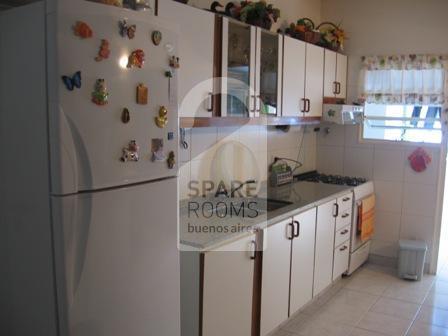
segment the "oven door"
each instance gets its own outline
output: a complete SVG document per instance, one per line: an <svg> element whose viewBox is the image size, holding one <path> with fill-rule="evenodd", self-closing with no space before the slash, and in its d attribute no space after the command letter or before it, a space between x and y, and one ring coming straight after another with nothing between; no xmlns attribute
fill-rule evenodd
<svg viewBox="0 0 448 336"><path fill-rule="evenodd" d="M351 235L352 233L351 242L351 253L355 252L358 249L368 241L366 241L362 242L361 238L361 234L358 230L358 227L359 213L358 209L364 199L370 196L370 195L354 202L353 216L352 219L352 230Z"/></svg>

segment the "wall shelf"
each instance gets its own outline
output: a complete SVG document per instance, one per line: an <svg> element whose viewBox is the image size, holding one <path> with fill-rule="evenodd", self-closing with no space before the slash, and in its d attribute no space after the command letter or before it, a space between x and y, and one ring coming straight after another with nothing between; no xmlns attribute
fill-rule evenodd
<svg viewBox="0 0 448 336"><path fill-rule="evenodd" d="M180 117L180 127L183 128L217 127L225 127L249 125L256 126L274 126L289 125L293 126L308 125L318 125L321 121L321 117L268 117L262 116L257 118L235 117Z"/></svg>

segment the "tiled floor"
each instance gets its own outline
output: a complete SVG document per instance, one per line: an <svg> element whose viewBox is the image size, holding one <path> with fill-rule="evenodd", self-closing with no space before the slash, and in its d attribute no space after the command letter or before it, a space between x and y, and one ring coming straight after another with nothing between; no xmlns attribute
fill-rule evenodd
<svg viewBox="0 0 448 336"><path fill-rule="evenodd" d="M272 336L379 336L383 335L396 336L435 336L448 335L448 266L444 267L438 276L425 276L421 282L411 282L398 279L395 270L371 265L366 265L350 277L343 279L314 303L293 317Z"/></svg>

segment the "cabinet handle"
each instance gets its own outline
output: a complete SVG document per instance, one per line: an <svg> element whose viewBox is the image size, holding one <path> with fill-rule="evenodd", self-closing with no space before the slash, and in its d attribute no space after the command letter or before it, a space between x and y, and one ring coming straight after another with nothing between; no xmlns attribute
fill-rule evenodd
<svg viewBox="0 0 448 336"><path fill-rule="evenodd" d="M300 101L300 112L305 113L306 111L306 99L304 98L303 97Z"/></svg>
<svg viewBox="0 0 448 336"><path fill-rule="evenodd" d="M346 218L350 216L350 214L346 213L347 214L343 214L342 217L342 218Z"/></svg>
<svg viewBox="0 0 448 336"><path fill-rule="evenodd" d="M333 84L333 94L337 94L338 92L337 93L338 85L337 86L338 82L336 81L334 81Z"/></svg>
<svg viewBox="0 0 448 336"><path fill-rule="evenodd" d="M209 104L207 110L209 112L213 112L214 108L214 104L213 93L209 92L208 94Z"/></svg>
<svg viewBox="0 0 448 336"><path fill-rule="evenodd" d="M350 231L346 229L346 230L343 231L339 234L344 235L346 234Z"/></svg>
<svg viewBox="0 0 448 336"><path fill-rule="evenodd" d="M291 240L293 240L295 235L294 234L295 228L294 230L294 225L293 223L289 223L287 227L288 228L290 228L290 232L288 232L288 234L290 233L290 235L288 235L288 239Z"/></svg>
<svg viewBox="0 0 448 336"><path fill-rule="evenodd" d="M343 202L346 202L350 200L352 198L348 197L344 197L346 198L343 198Z"/></svg>
<svg viewBox="0 0 448 336"><path fill-rule="evenodd" d="M257 243L254 239L252 242L251 240L251 242L253 249L252 254L250 258L251 260L255 260L256 259Z"/></svg>
<svg viewBox="0 0 448 336"><path fill-rule="evenodd" d="M258 95L256 98L256 111L259 112L261 111L261 96Z"/></svg>
<svg viewBox="0 0 448 336"><path fill-rule="evenodd" d="M306 112L309 113L310 111L310 107L311 109L310 105L311 105L310 99L306 99L307 103L307 107Z"/></svg>
<svg viewBox="0 0 448 336"><path fill-rule="evenodd" d="M347 246L344 246L338 250L341 251L341 252L347 250L348 247Z"/></svg>
<svg viewBox="0 0 448 336"><path fill-rule="evenodd" d="M298 238L300 235L300 222L298 221L294 221L294 223L296 226L296 233L294 234L294 238Z"/></svg>
<svg viewBox="0 0 448 336"><path fill-rule="evenodd" d="M336 210L333 216L336 217L338 217L339 213L339 206L336 202L334 205L335 206L335 210Z"/></svg>
<svg viewBox="0 0 448 336"><path fill-rule="evenodd" d="M340 94L341 92L341 84L342 83L338 82L338 90L337 94Z"/></svg>

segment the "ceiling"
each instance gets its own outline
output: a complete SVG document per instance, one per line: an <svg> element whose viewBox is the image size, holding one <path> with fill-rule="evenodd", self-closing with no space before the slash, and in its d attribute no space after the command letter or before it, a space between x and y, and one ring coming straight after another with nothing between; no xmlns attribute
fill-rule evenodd
<svg viewBox="0 0 448 336"><path fill-rule="evenodd" d="M0 0L0 10L3 10L18 6L21 6L32 2L36 2L38 0Z"/></svg>

